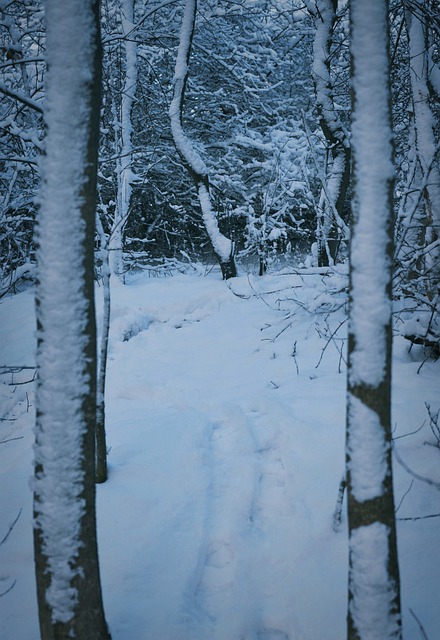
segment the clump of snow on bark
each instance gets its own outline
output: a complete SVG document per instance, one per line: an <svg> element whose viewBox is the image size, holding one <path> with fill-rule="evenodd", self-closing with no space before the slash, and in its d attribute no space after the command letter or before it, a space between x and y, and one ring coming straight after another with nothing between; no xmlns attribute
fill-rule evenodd
<svg viewBox="0 0 440 640"><path fill-rule="evenodd" d="M188 59L191 46L191 42L196 9L194 0L186 0L180 35L180 39L174 75L174 92L172 101L170 105L169 112L173 137L174 141L179 152L195 172L201 175L205 175L207 171L206 165L191 143L184 131L181 124L181 111L185 80L188 73Z"/></svg>
<svg viewBox="0 0 440 640"><path fill-rule="evenodd" d="M391 266L388 231L385 221L389 219L390 196L394 170L393 166L388 87L388 63L386 46L378 46L377 33L377 24L387 25L385 3L369 3L368 13L362 3L356 3L353 7L352 16L353 28L361 24L351 45L354 66L353 91L355 97L352 121L352 140L356 177L354 207L356 222L353 229L351 252L351 272L353 296L350 316L351 332L356 338L350 375L352 383L362 382L377 387L383 379L385 372L386 334L391 312L391 303L388 288ZM364 26L365 20L371 21L371 30ZM385 25L382 33L386 36Z"/></svg>
<svg viewBox="0 0 440 640"><path fill-rule="evenodd" d="M352 491L355 498L360 502L374 498L383 494L383 483L386 477L387 469L386 458L388 446L385 440L383 429L378 415L354 396L349 393L348 402L349 421L351 426L347 446L347 450L350 460L349 465L351 477Z"/></svg>
<svg viewBox="0 0 440 640"><path fill-rule="evenodd" d="M208 191L204 185L200 184L198 189L200 204L201 204L203 220L211 241L216 252L225 263L228 260L232 252L232 242L222 234L219 229L217 220L212 209L210 196Z"/></svg>
<svg viewBox="0 0 440 640"><path fill-rule="evenodd" d="M350 544L351 552L352 580L353 588L352 599L349 604L351 616L360 638L371 640L382 640L386 638L400 637L399 619L397 615L388 614L396 600L396 585L389 579L388 566L388 545L389 529L384 524L376 522L368 526L360 527L352 532Z"/></svg>
<svg viewBox="0 0 440 640"><path fill-rule="evenodd" d="M190 140L186 135L181 124L180 103L181 105L180 93L176 88L175 94L169 109L169 113L173 138L178 151L185 160L195 172L201 175L205 175L207 172L207 168L204 162L192 145ZM178 78L174 81L183 87L183 79Z"/></svg>

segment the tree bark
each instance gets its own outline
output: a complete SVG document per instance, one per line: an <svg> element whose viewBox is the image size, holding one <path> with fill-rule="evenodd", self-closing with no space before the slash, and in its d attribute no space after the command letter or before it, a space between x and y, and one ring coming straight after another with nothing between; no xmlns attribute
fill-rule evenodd
<svg viewBox="0 0 440 640"><path fill-rule="evenodd" d="M386 0L352 0L350 20L352 65L352 136L353 170L352 231L350 250L350 292L348 368L346 468L348 501L349 555L347 640L367 640L373 638L384 640L401 640L400 588L393 493L391 447L391 371L392 339L391 324L392 302L391 295L393 252L393 178L394 172L390 99L388 39L388 5Z"/></svg>
<svg viewBox="0 0 440 640"><path fill-rule="evenodd" d="M37 293L37 360L38 368L34 495L34 542L38 608L42 640L66 640L70 639L105 640L109 638L102 602L96 531L95 496L96 348L96 336L94 298L94 248L97 160L101 90L101 56L98 0L83 0L73 3L61 3L57 0L46 0L47 48L48 69L46 83L46 153L42 162L42 180L37 237L38 280Z"/></svg>

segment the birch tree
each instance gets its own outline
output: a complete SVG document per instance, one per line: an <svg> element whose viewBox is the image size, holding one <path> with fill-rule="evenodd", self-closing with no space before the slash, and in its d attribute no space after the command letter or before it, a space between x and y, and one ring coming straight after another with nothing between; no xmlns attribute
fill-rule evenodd
<svg viewBox="0 0 440 640"><path fill-rule="evenodd" d="M409 178L405 194L403 210L399 216L398 258L406 276L406 296L414 298L414 306L419 312L417 323L412 322L410 331L405 332L406 337L412 341L433 347L439 352L439 295L438 286L440 275L440 149L436 139L436 129L438 125L433 110L440 97L440 70L433 60L435 53L430 26L435 19L430 13L430 3L420 7L407 2L405 13L408 41L409 73L412 97L409 110L412 115L411 132L412 143L409 154L410 165Z"/></svg>
<svg viewBox="0 0 440 640"><path fill-rule="evenodd" d="M136 34L133 34L134 26L134 0L120 0L121 25L124 43L125 61L125 69L120 108L120 117L115 113L115 124L119 121L119 125L115 131L115 144L118 155L116 168L117 190L117 199L114 217L109 240L109 257L111 272L124 282L123 245L123 235L129 213L132 189L132 157L133 153L132 142L132 111L135 98L137 82L137 51Z"/></svg>
<svg viewBox="0 0 440 640"><path fill-rule="evenodd" d="M331 61L334 54L331 50L337 16L337 0L317 0L316 4L309 3L309 9L315 17L316 29L313 48L313 63L312 68L315 88L316 104L320 126L327 145L327 155L326 166L322 179L322 187L318 205L317 228L317 240L318 266L327 266L335 262L338 245L342 239L348 241L349 231L344 218L344 212L350 179L350 160L351 152L348 132L340 117L335 104L334 85L331 72Z"/></svg>
<svg viewBox="0 0 440 640"><path fill-rule="evenodd" d="M97 158L99 136L101 57L99 35L99 0L80 0L74 3L61 3L57 0L46 0L47 70L45 100L46 148L41 167L42 180L37 238L38 281L37 292L37 351L38 381L36 395L37 417L36 422L34 496L34 539L37 594L41 636L42 640L66 640L70 638L101 640L109 638L102 603L96 533L95 496L96 347L93 249L95 224Z"/></svg>
<svg viewBox="0 0 440 640"><path fill-rule="evenodd" d="M346 454L347 472L349 537L348 640L401 640L400 589L395 525L391 451L391 284L393 253L393 212L392 201L394 168L390 108L388 39L388 6L386 0L352 0L351 7L352 96L352 141L354 184L352 207L352 234L350 250L350 292Z"/></svg>
<svg viewBox="0 0 440 640"><path fill-rule="evenodd" d="M175 68L173 98L169 110L173 138L178 152L184 164L195 183L201 208L204 225L215 253L218 258L224 280L236 276L236 268L233 253L233 243L220 232L217 219L212 206L208 170L203 160L185 133L182 124L185 90L188 77L188 69L195 26L197 7L197 0L186 0L180 36L180 40Z"/></svg>

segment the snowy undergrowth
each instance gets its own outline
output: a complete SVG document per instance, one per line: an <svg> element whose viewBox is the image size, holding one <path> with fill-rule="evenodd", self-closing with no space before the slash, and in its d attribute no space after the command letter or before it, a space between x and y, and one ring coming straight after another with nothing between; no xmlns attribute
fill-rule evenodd
<svg viewBox="0 0 440 640"><path fill-rule="evenodd" d="M336 270L327 275L313 269L291 274L287 271L261 278L242 276L225 283L214 272L205 277L184 275L166 278L133 277L126 286L115 283L112 290L113 309L110 337L107 397L109 481L98 487L98 531L105 606L113 640L323 640L338 640L345 635L347 562L346 515L338 532L332 530L332 517L344 464L346 274ZM429 639L435 640L440 621L435 595L440 587L438 548L439 517L412 519L440 513L439 488L418 478L440 482L439 452L424 402L430 404L432 416L438 408L439 363L428 360L416 374L425 356L420 346L410 350L403 338L396 338L394 357L394 401L395 445L400 462L394 461L405 640L421 635L412 611L422 623ZM32 496L27 482L32 473L33 411L32 384L16 385L32 378L32 369L14 373L2 370L0 470L1 484L0 541L22 509L20 516L0 550L0 593L12 587L0 600L1 637L10 640L35 640L39 637L33 571L31 518ZM0 365L33 365L33 291L25 291L0 303L2 342ZM98 310L102 291L97 287Z"/></svg>

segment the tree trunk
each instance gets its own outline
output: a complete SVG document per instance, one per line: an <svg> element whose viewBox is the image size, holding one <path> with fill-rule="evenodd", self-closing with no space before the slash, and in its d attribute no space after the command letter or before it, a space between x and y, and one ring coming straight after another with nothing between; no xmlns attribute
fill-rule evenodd
<svg viewBox="0 0 440 640"><path fill-rule="evenodd" d="M117 180L117 199L113 223L109 241L109 260L111 272L122 282L126 281L123 258L124 231L130 211L130 205L132 190L132 161L133 157L132 136L132 110L135 98L137 83L137 46L136 39L130 33L134 26L134 0L120 0L120 5L122 28L125 39L124 45L125 55L125 74L121 100L120 131L115 131L116 145L120 155L118 159L116 172Z"/></svg>
<svg viewBox="0 0 440 640"><path fill-rule="evenodd" d="M328 266L335 263L340 242L349 238L348 228L343 218L350 178L351 151L348 136L335 108L331 72L331 46L336 16L337 1L333 0L317 0L315 10L316 28L313 57L313 74L318 114L320 126L328 145L328 158L318 208L317 224L318 266Z"/></svg>
<svg viewBox="0 0 440 640"><path fill-rule="evenodd" d="M346 468L347 478L349 538L349 562L347 636L349 640L368 640L375 637L384 640L401 640L400 587L395 524L391 450L391 366L392 344L391 320L392 304L391 295L393 248L393 177L394 173L390 101L388 41L388 6L386 0L351 0L352 96L352 140L354 187L352 206L352 233L350 251L350 294L348 368Z"/></svg>
<svg viewBox="0 0 440 640"><path fill-rule="evenodd" d="M218 259L222 273L223 279L228 279L237 275L236 267L233 253L233 243L220 232L217 219L212 207L208 172L205 164L184 132L182 124L182 118L186 85L188 76L188 69L194 32L197 6L196 0L186 0L185 5L175 70L173 99L170 106L169 113L173 138L178 152L196 187L201 207L203 222L213 249Z"/></svg>
<svg viewBox="0 0 440 640"><path fill-rule="evenodd" d="M105 640L109 638L102 601L96 534L95 491L96 349L96 336L94 298L94 245L97 161L101 84L101 54L99 30L99 4L97 0L80 0L74 3L61 3L57 0L46 0L46 9L48 69L46 83L46 153L42 162L41 210L38 221L37 354L38 371L34 495L34 542L38 608L42 640L66 640L70 639Z"/></svg>
<svg viewBox="0 0 440 640"><path fill-rule="evenodd" d="M101 341L99 353L97 381L97 399L96 422L96 483L105 483L108 477L107 464L106 430L105 425L105 390L107 363L110 323L111 303L109 253L104 230L98 214L96 218L98 232L100 237L101 247L103 295L103 311Z"/></svg>
<svg viewBox="0 0 440 640"><path fill-rule="evenodd" d="M420 199L421 225L418 241L421 256L417 269L417 276L424 275L427 296L432 299L437 295L440 272L440 249L436 243L440 232L440 175L438 146L435 137L436 124L430 103L438 99L430 82L430 75L434 65L431 55L433 49L429 45L428 33L429 15L421 16L418 12L413 14L406 8L405 19L408 33L410 62L410 73L413 102L415 148L417 160L416 189L422 189L422 195ZM431 244L431 250L422 251Z"/></svg>

